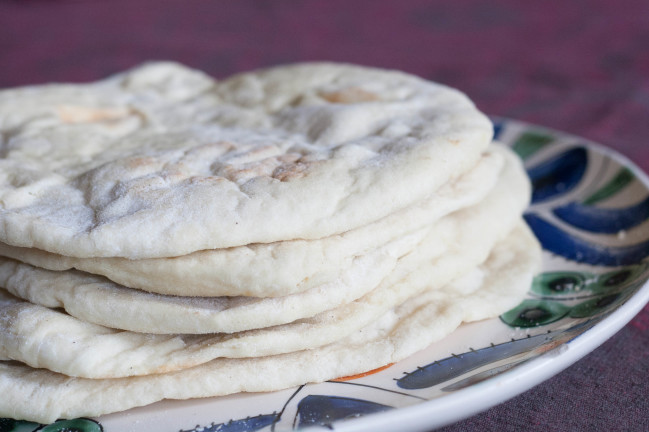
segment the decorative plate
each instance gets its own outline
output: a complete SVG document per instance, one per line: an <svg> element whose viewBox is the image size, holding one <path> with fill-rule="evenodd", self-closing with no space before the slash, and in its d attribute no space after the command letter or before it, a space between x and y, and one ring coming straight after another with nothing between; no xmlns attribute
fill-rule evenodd
<svg viewBox="0 0 649 432"><path fill-rule="evenodd" d="M266 394L246 394L186 401L166 401L95 419L64 420L45 426L29 422L0 419L0 432L127 431L239 432L299 430L310 427L338 431L429 430L477 413L526 390L559 372L591 351L627 323L649 301L649 262L645 259L649 254L649 180L637 167L619 155L580 138L514 121L495 119L496 138L513 147L524 161L533 184L533 202L524 217L544 247L544 268L534 281L525 300L517 307L497 318L463 326L443 340L399 363L358 376Z"/></svg>

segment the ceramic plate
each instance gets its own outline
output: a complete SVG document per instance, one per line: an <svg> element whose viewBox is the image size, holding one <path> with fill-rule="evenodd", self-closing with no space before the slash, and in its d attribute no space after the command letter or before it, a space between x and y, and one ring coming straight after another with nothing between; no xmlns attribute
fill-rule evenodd
<svg viewBox="0 0 649 432"><path fill-rule="evenodd" d="M536 277L525 300L517 307L495 319L464 325L448 337L402 362L359 376L265 394L247 394L187 401L167 401L95 419L65 420L44 427L34 423L0 419L0 432L44 431L122 432L133 431L238 432L299 430L312 427L338 431L427 430L467 417L516 395L561 371L605 341L631 319L649 301L649 266L645 259L649 254L649 180L632 163L611 151L579 138L514 121L495 119L495 131L498 139L513 147L524 161L534 186L533 203L524 217L544 247L544 271Z"/></svg>

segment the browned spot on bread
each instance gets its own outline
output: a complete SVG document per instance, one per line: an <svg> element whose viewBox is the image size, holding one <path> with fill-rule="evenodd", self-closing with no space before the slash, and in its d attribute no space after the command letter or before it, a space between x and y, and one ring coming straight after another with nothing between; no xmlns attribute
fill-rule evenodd
<svg viewBox="0 0 649 432"><path fill-rule="evenodd" d="M207 157L217 157L237 148L232 142L226 141L218 141L216 142L208 143L197 146L190 149L187 153L187 155L204 155Z"/></svg>
<svg viewBox="0 0 649 432"><path fill-rule="evenodd" d="M130 169L134 169L146 167L159 165L159 162L155 158L151 157L132 157L126 160L126 166Z"/></svg>
<svg viewBox="0 0 649 432"><path fill-rule="evenodd" d="M283 182L285 182L304 177L310 172L315 165L319 163L317 160L313 162L300 162L289 164L285 164L278 167L272 172L272 177L277 179Z"/></svg>
<svg viewBox="0 0 649 432"><path fill-rule="evenodd" d="M196 366L200 364L200 362L192 361L186 361L180 364L172 365L160 365L157 367L153 368L150 374L160 374L169 373L185 369ZM110 376L104 378L115 378ZM149 372L146 373L149 374Z"/></svg>
<svg viewBox="0 0 649 432"><path fill-rule="evenodd" d="M129 108L111 107L104 108L94 107L89 107L70 105L62 105L57 108L57 114L62 122L70 124L104 122L110 122L119 120L133 113Z"/></svg>
<svg viewBox="0 0 649 432"><path fill-rule="evenodd" d="M188 179L190 184L196 185L200 184L205 185L215 184L227 181L226 179L220 176L193 176Z"/></svg>
<svg viewBox="0 0 649 432"><path fill-rule="evenodd" d="M295 153L290 153L281 155L268 157L263 159L255 160L248 162L222 165L218 167L213 172L234 182L241 183L253 178L262 177L275 177L275 174L291 170L302 155Z"/></svg>
<svg viewBox="0 0 649 432"><path fill-rule="evenodd" d="M319 95L324 99L332 103L347 104L376 101L381 99L376 94L357 87L349 87L341 90L330 92L320 92Z"/></svg>

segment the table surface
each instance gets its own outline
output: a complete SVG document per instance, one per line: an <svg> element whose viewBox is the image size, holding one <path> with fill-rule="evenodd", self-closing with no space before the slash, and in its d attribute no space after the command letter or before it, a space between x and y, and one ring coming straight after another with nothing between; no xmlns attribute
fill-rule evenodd
<svg viewBox="0 0 649 432"><path fill-rule="evenodd" d="M649 19L648 1L565 1L523 2L511 0L474 1L292 0L187 1L177 0L114 0L108 1L4 0L0 6L0 87L59 81L85 81L97 79L148 60L165 59L179 61L221 78L238 71L281 63L312 60L342 61L402 70L464 90L485 113L531 122L579 135L620 151L649 172ZM624 329L584 359L553 378L497 407L448 427L443 431L572 430L649 430L649 307L645 307Z"/></svg>

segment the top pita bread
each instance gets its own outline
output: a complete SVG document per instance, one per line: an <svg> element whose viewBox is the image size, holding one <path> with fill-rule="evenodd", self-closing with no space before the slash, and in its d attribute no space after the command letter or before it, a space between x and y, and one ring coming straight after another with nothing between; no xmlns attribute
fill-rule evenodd
<svg viewBox="0 0 649 432"><path fill-rule="evenodd" d="M201 250L293 239L315 239L360 227L413 204L475 165L492 138L491 124L462 93L403 73L336 64L304 64L242 74L218 83L200 73L175 64L157 62L93 84L44 86L0 91L0 135L2 139L0 166L0 241L14 246L31 247L72 257L122 257L134 259L178 256Z"/></svg>
<svg viewBox="0 0 649 432"><path fill-rule="evenodd" d="M206 297L229 296L281 297L309 290L340 279L341 273L358 264L358 257L370 254L392 242L404 243L398 240L428 228L443 215L475 204L484 198L495 185L504 160L514 163L510 154L500 145L492 145L475 167L454 181L448 182L424 200L367 225L335 235L315 240L292 240L219 249L204 250L177 257L133 260L122 258L79 258L63 256L32 248L21 248L0 243L0 254L38 267L59 271L77 269L90 273L102 275L122 285L162 294Z"/></svg>

